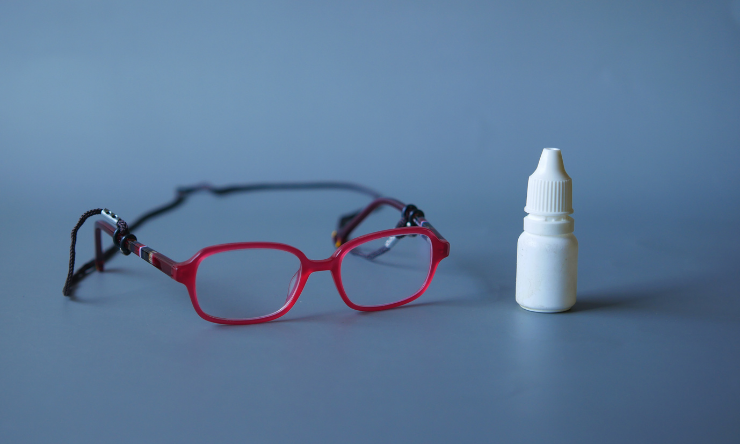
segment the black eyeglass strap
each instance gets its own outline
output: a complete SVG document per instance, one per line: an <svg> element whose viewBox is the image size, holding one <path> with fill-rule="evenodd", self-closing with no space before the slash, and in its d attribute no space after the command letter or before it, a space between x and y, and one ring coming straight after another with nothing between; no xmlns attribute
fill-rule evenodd
<svg viewBox="0 0 740 444"><path fill-rule="evenodd" d="M77 236L78 231L88 218L101 214L112 220L116 225L116 230L113 237L114 243L118 243L118 248L123 254L127 255L131 253L126 246L128 241L132 240L136 240L136 236L130 233L129 227L126 222L108 209L102 209L98 208L85 212L80 218L71 233L71 241L68 273L63 290L64 296L71 296L73 286L88 274L95 269L95 259L85 264L75 273L74 268L76 253L75 249ZM116 248L114 245L112 253L115 253ZM106 261L108 258L108 251L106 251Z"/></svg>
<svg viewBox="0 0 740 444"><path fill-rule="evenodd" d="M101 214L113 220L116 224L117 228L114 234L114 245L106 250L103 254L103 262L107 262L119 250L125 255L131 254L127 247L128 242L137 238L129 232L136 229L152 218L174 210L185 202L190 195L203 191L218 195L224 195L242 192L277 190L304 190L331 189L353 191L368 195L376 199L382 195L371 188L348 182L320 181L322 182L313 182L260 183L215 187L207 183L177 188L175 198L168 203L153 209L145 213L129 225L109 210L99 208L88 211L83 214L72 231L71 236L70 257L68 274L63 290L64 296L71 296L74 285L83 279L97 268L95 258L83 265L74 273L75 253L75 248L77 233L80 228L88 218Z"/></svg>

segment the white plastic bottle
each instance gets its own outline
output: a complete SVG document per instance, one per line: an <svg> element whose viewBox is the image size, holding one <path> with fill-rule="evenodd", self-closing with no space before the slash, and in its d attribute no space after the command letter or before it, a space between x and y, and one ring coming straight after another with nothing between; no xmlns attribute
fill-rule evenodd
<svg viewBox="0 0 740 444"><path fill-rule="evenodd" d="M574 220L568 215L573 213L572 204L572 181L566 172L563 163L561 151L556 148L544 148L537 169L529 178L525 211L530 214L524 218L524 231L518 240L516 286L516 301L523 308L530 311L551 313L569 310L576 303L577 279L578 241L574 235Z"/></svg>

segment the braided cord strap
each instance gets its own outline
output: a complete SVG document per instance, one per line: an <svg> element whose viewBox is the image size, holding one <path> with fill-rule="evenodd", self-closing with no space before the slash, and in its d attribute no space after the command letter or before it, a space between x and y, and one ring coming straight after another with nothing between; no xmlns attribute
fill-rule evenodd
<svg viewBox="0 0 740 444"><path fill-rule="evenodd" d="M113 235L113 246L107 249L102 255L102 262L109 260L119 250L125 255L131 254L126 245L132 241L136 241L136 237L129 232L155 217L175 209L185 202L190 195L200 192L208 192L218 196L244 192L290 190L332 189L353 191L371 196L375 198L380 198L381 194L369 188L348 182L327 182L320 182L257 183L216 187L207 184L201 184L178 188L174 199L168 203L153 209L136 219L129 225L107 209L93 209L83 214L71 234L71 239L69 269L63 290L64 296L71 296L74 285L96 269L96 259L83 264L75 273L74 269L76 236L79 229L89 217L99 214L106 216L116 223L117 228Z"/></svg>
<svg viewBox="0 0 740 444"><path fill-rule="evenodd" d="M63 294L66 296L71 296L71 288L75 280L74 277L75 249L77 234L78 231L87 219L91 217L102 213L103 209L97 208L86 212L81 216L71 233L71 240L69 260L69 266L68 273L63 290Z"/></svg>

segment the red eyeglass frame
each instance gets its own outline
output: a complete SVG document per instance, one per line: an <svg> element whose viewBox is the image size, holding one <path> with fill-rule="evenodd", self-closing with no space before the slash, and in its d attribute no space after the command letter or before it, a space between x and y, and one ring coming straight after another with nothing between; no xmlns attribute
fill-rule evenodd
<svg viewBox="0 0 740 444"><path fill-rule="evenodd" d="M409 222L409 226L385 230L364 235L344 242L358 225L379 206L387 205L403 211L407 207L397 200L388 198L377 198L333 235L338 249L328 259L316 260L308 259L304 253L296 248L286 244L269 242L246 242L223 244L206 247L200 250L187 261L177 262L141 243L135 238L122 240L123 246L161 271L186 287L195 310L201 318L214 323L230 325L242 325L262 323L274 320L284 315L295 305L311 273L322 271L330 271L338 291L345 304L356 310L369 312L389 309L404 305L420 297L429 287L440 261L449 256L450 245L424 217L422 213ZM295 289L280 309L268 315L246 319L229 319L212 316L202 310L198 301L196 289L196 277L199 264L206 258L212 255L235 250L256 248L281 250L295 255L300 261L300 277ZM343 258L357 245L380 238L406 235L426 235L431 243L431 255L430 268L426 280L418 292L408 298L392 303L374 306L364 306L353 303L345 292L341 279L341 266ZM105 254L102 247L101 232L103 231L116 240L116 227L105 221L99 220L95 224L95 268L99 271L104 271Z"/></svg>

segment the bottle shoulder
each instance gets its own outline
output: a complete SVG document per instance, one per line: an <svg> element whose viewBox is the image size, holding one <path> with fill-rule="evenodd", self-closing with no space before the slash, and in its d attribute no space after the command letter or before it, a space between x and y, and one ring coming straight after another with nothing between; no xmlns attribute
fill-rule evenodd
<svg viewBox="0 0 740 444"><path fill-rule="evenodd" d="M519 238L519 243L526 242L527 244L556 245L561 245L578 246L578 241L574 233L570 233L557 235L546 235L534 234L527 231L523 231Z"/></svg>

